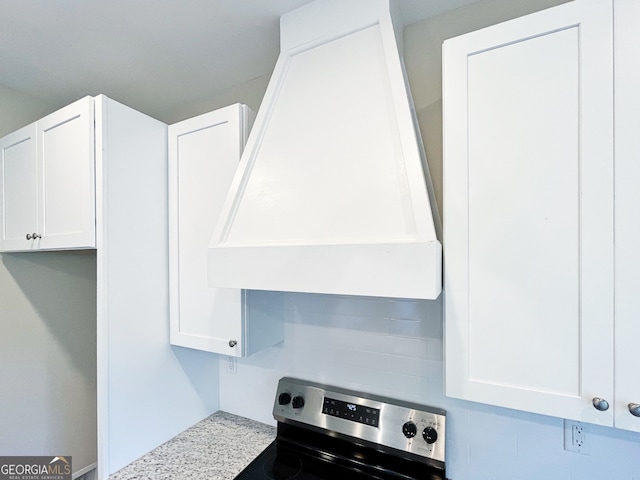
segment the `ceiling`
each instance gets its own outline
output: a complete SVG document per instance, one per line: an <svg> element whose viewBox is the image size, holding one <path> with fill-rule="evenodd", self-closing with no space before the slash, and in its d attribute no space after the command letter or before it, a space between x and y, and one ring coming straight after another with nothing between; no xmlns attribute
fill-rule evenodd
<svg viewBox="0 0 640 480"><path fill-rule="evenodd" d="M0 84L40 99L54 106L61 106L83 96L103 93L152 116L162 118L164 112L181 105L220 94L237 85L272 72L279 50L279 16L311 0L3 0L0 18ZM410 24L469 3L475 0L399 0L405 24Z"/></svg>

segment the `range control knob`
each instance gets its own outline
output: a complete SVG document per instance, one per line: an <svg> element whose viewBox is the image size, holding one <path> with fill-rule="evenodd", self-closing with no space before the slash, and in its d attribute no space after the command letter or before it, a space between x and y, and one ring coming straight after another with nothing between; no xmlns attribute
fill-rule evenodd
<svg viewBox="0 0 640 480"><path fill-rule="evenodd" d="M292 406L294 409L298 409L303 407L305 402L304 403L304 398L301 396L294 396L292 400Z"/></svg>
<svg viewBox="0 0 640 480"><path fill-rule="evenodd" d="M402 428L402 432L406 438L412 438L416 436L417 432L417 428L414 422L409 421L405 423L404 424Z"/></svg>
<svg viewBox="0 0 640 480"><path fill-rule="evenodd" d="M432 444L436 442L438 437L437 431L433 428L431 427L427 427L423 430L422 434L423 438L428 444Z"/></svg>
<svg viewBox="0 0 640 480"><path fill-rule="evenodd" d="M288 405L291 401L291 396L289 393L285 392L284 392L279 395L278 400L279 405Z"/></svg>

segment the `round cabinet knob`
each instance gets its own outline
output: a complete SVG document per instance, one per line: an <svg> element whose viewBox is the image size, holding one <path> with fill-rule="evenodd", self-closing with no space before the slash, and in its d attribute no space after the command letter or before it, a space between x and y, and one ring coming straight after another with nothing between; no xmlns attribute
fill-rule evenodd
<svg viewBox="0 0 640 480"><path fill-rule="evenodd" d="M598 397L594 397L592 401L594 408L595 408L600 411L605 411L609 409L609 403L604 399Z"/></svg>
<svg viewBox="0 0 640 480"><path fill-rule="evenodd" d="M291 401L291 396L289 393L285 392L284 392L279 395L278 400L279 405L286 405L290 403Z"/></svg>
<svg viewBox="0 0 640 480"><path fill-rule="evenodd" d="M235 340L229 340L228 345L232 348L236 346L237 345L237 341Z"/></svg>
<svg viewBox="0 0 640 480"><path fill-rule="evenodd" d="M640 404L633 403L629 403L628 406L629 411L632 415L636 417L640 417Z"/></svg>
<svg viewBox="0 0 640 480"><path fill-rule="evenodd" d="M303 407L305 403L304 400L305 399L301 396L294 396L292 400L292 406L294 409L298 409Z"/></svg>
<svg viewBox="0 0 640 480"><path fill-rule="evenodd" d="M438 437L437 431L434 428L430 427L426 427L423 431L422 435L424 440L429 444L432 444L436 442Z"/></svg>
<svg viewBox="0 0 640 480"><path fill-rule="evenodd" d="M417 428L414 422L409 421L405 423L404 424L402 428L402 432L406 438L412 438L416 436L417 432Z"/></svg>
<svg viewBox="0 0 640 480"><path fill-rule="evenodd" d="M32 238L31 234L27 233L29 234L26 234L26 240L31 240Z"/></svg>

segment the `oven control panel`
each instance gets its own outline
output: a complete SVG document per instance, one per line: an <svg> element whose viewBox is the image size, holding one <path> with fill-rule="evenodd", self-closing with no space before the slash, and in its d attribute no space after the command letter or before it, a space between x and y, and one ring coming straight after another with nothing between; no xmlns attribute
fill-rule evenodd
<svg viewBox="0 0 640 480"><path fill-rule="evenodd" d="M432 462L444 465L445 457L445 434L446 414L444 410L404 401L287 377L280 380L276 394L273 411L274 418L280 422L304 424L330 432L334 432L364 440L419 456Z"/></svg>

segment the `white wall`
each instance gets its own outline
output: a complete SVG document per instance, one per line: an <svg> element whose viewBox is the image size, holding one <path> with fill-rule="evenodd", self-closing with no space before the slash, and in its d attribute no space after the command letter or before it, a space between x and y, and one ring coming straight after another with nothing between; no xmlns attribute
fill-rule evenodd
<svg viewBox="0 0 640 480"><path fill-rule="evenodd" d="M286 293L285 298L285 341L245 359L238 359L236 375L227 373L225 361L220 364L220 407L224 410L273 424L271 410L278 378L287 375L394 397L400 395L407 401L442 403L442 305L440 301L433 302L365 297Z"/></svg>
<svg viewBox="0 0 640 480"><path fill-rule="evenodd" d="M442 300L423 301L300 294L286 294L285 339L283 343L238 362L236 374L228 373L225 361L220 364L220 404L222 409L274 425L271 412L277 380L282 376L289 375L386 395L444 408L448 411L447 474L452 480L572 480L583 479L640 480L640 435L596 426L586 426L591 453L587 455L564 451L564 420L446 398L444 394L443 371ZM482 0L477 3L407 27L404 34L405 60L439 206L442 212L442 146L441 43L445 39L560 3L566 0Z"/></svg>
<svg viewBox="0 0 640 480"><path fill-rule="evenodd" d="M72 455L74 472L96 462L96 395L95 254L49 253L3 254L0 260L0 378L3 387L0 402L0 455Z"/></svg>
<svg viewBox="0 0 640 480"><path fill-rule="evenodd" d="M267 87L270 76L270 73L250 80L241 84L235 86L231 89L219 95L215 95L209 98L198 99L198 101L177 106L164 112L156 117L168 124L172 124L198 115L212 111L218 108L238 103L242 103L246 105L255 112L257 112Z"/></svg>
<svg viewBox="0 0 640 480"><path fill-rule="evenodd" d="M0 137L28 124L53 111L55 108L45 101L21 93L13 89L0 85Z"/></svg>

